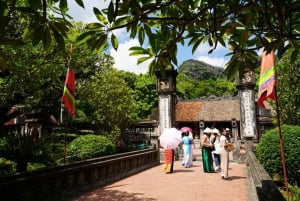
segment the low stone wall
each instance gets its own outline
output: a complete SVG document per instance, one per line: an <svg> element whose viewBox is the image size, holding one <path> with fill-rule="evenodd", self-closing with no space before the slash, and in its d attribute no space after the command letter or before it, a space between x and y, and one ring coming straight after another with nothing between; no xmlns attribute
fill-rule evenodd
<svg viewBox="0 0 300 201"><path fill-rule="evenodd" d="M285 201L285 199L278 189L276 185L273 181L272 179L266 171L262 166L257 159L255 155L252 151L248 151L246 156L247 160L247 176L249 192L249 201Z"/></svg>
<svg viewBox="0 0 300 201"><path fill-rule="evenodd" d="M156 149L150 149L146 150L138 151L98 158L52 168L49 168L37 171L24 173L0 178L0 201L52 201L67 200L71 197L87 190L106 185L113 182L137 173L160 164L159 155L159 151Z"/></svg>

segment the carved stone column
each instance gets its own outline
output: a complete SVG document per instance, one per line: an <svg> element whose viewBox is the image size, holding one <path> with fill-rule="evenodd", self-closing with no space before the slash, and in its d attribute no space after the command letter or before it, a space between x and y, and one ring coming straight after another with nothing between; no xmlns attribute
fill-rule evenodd
<svg viewBox="0 0 300 201"><path fill-rule="evenodd" d="M175 116L176 95L176 78L178 74L179 73L175 70L167 70L164 74L160 72L161 71L156 72L157 80L157 90L159 97L159 122L160 134L165 130L163 129L174 127L176 119L175 120L176 114Z"/></svg>
<svg viewBox="0 0 300 201"><path fill-rule="evenodd" d="M163 131L168 128L174 127L175 126L176 116L175 112L176 98L176 78L178 74L179 73L175 70L166 70L165 72L161 72L161 71L156 72L157 82L157 90L159 97L159 137ZM175 151L175 160L179 160L179 149L178 149L176 150Z"/></svg>
<svg viewBox="0 0 300 201"><path fill-rule="evenodd" d="M254 90L255 85L255 81L254 72L250 70L246 69L245 70L244 75L241 75L237 77L237 88L239 91L239 95L241 103L240 105L241 117L241 139L245 142L246 154L250 148L252 150L253 139L257 139L256 118L255 93Z"/></svg>

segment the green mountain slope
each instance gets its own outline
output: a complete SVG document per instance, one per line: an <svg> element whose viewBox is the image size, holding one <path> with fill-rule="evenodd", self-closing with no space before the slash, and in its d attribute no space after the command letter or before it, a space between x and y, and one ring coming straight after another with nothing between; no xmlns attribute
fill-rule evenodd
<svg viewBox="0 0 300 201"><path fill-rule="evenodd" d="M225 78L224 69L224 68L219 67L210 65L204 62L196 60L186 60L188 61L184 61L179 67L177 72L182 73L189 77L189 78L200 81L212 79L213 80L217 79L219 77Z"/></svg>

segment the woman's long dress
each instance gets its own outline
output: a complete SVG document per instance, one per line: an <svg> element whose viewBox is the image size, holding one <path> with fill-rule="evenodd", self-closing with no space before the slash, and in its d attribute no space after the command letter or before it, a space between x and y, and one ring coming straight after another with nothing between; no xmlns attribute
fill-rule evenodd
<svg viewBox="0 0 300 201"><path fill-rule="evenodd" d="M204 172L210 173L215 172L214 169L213 162L212 151L210 147L208 147L202 146L202 156L203 168ZM206 142L204 143L210 143L209 137L208 136L204 136L206 137Z"/></svg>
<svg viewBox="0 0 300 201"><path fill-rule="evenodd" d="M189 167L192 166L192 139L188 136L184 136L182 140L182 142L184 154L182 165L185 167Z"/></svg>
<svg viewBox="0 0 300 201"><path fill-rule="evenodd" d="M171 173L173 172L174 156L174 150L172 149L166 149L164 152L165 156L164 154L165 159L164 170L165 173Z"/></svg>
<svg viewBox="0 0 300 201"><path fill-rule="evenodd" d="M221 153L220 151L221 159L221 175L222 177L226 177L227 179L228 175L229 161L229 152L226 151L224 147L224 145L227 141L228 142L225 136L223 134L220 138L221 148Z"/></svg>

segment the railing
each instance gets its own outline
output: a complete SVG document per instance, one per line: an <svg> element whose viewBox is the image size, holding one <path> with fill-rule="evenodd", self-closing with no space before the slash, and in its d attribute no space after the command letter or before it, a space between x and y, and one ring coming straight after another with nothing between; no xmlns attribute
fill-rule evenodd
<svg viewBox="0 0 300 201"><path fill-rule="evenodd" d="M157 149L146 149L148 150L137 151L93 159L88 160L72 164L35 171L0 178L0 200L3 201L47 201L53 200L57 201L61 200L65 200L81 192L105 185L137 173L146 169L157 165L160 163L159 154Z"/></svg>
<svg viewBox="0 0 300 201"><path fill-rule="evenodd" d="M246 156L247 160L247 176L249 192L249 201L285 201L285 199L272 179L266 171L262 166L257 159L255 155L252 151L248 151Z"/></svg>

